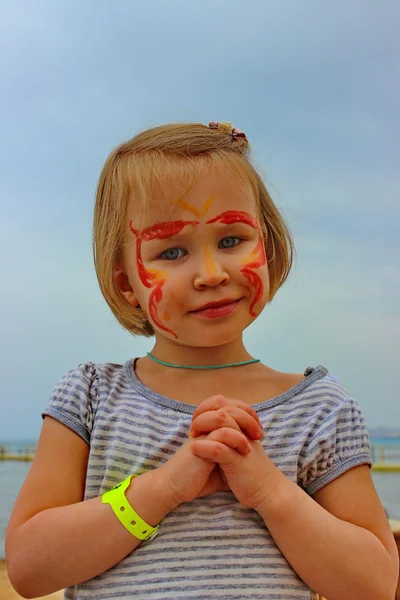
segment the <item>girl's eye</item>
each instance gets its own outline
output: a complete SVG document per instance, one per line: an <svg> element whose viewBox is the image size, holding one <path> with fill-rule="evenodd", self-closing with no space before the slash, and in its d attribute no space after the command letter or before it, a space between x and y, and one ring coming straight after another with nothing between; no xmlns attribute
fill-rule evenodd
<svg viewBox="0 0 400 600"><path fill-rule="evenodd" d="M236 246L240 243L240 238L232 236L231 236L223 238L220 242L219 241L218 247L223 249L227 249L232 248Z"/></svg>
<svg viewBox="0 0 400 600"><path fill-rule="evenodd" d="M161 258L172 261L182 257L185 255L185 251L183 249L179 248L170 248L162 253L160 256Z"/></svg>

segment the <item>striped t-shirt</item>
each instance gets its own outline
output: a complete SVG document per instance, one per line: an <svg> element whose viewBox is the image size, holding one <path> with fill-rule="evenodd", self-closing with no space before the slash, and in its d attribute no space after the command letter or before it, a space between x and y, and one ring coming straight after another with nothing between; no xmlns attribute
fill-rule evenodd
<svg viewBox="0 0 400 600"><path fill-rule="evenodd" d="M253 599L311 600L317 597L293 570L275 543L263 520L256 511L242 506L230 491L222 491L181 504L161 521L158 535L152 540L143 542L130 554L106 572L86 582L67 589L64 597L69 600L96 599L185 600L191 598L207 600L213 598L234 600ZM174 454L187 438L195 406L161 396L143 385L134 374L134 359L124 365L83 363L64 376L55 388L49 404L43 415L49 415L63 423L83 438L90 447L85 493L85 500L99 496L132 473L139 474L162 465ZM335 377L322 366L305 370L306 378L282 395L253 405L262 423L265 434L261 442L271 460L289 478L311 495L352 467L363 464L371 464L369 438L360 408Z"/></svg>

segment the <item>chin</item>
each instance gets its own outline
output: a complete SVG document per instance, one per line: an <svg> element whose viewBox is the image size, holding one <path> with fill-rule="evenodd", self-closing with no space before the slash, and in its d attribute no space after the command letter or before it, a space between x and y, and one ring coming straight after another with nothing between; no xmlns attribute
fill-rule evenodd
<svg viewBox="0 0 400 600"><path fill-rule="evenodd" d="M238 339L246 328L250 325L250 321L242 327L231 328L233 326L217 327L214 323L212 327L205 327L200 331L193 332L191 335L186 334L176 340L185 346L202 348L209 347L216 347L229 344Z"/></svg>

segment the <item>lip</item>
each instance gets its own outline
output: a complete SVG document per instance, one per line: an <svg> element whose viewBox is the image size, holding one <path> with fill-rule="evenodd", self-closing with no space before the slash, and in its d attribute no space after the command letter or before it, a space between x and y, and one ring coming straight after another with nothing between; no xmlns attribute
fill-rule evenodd
<svg viewBox="0 0 400 600"><path fill-rule="evenodd" d="M240 301L240 299L234 300L229 299L225 299L218 302L213 302L206 304L200 308L190 312L194 314L208 318L217 318L227 316L233 312Z"/></svg>

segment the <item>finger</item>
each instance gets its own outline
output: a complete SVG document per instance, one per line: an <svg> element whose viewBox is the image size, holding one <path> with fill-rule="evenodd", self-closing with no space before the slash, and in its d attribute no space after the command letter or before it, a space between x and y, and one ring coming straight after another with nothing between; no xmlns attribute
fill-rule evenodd
<svg viewBox="0 0 400 600"><path fill-rule="evenodd" d="M210 433L206 439L200 441L213 441L224 444L226 446L238 452L243 455L248 454L251 450L251 446L245 435L241 432L228 427L224 427Z"/></svg>
<svg viewBox="0 0 400 600"><path fill-rule="evenodd" d="M190 430L190 435L193 437L209 433L222 427L229 427L238 431L241 431L240 426L233 417L222 409L218 411L209 411L198 416L192 423Z"/></svg>
<svg viewBox="0 0 400 600"><path fill-rule="evenodd" d="M227 480L225 473L220 469L219 465L216 465L219 470L219 471L221 478L228 488L229 489L230 489Z"/></svg>
<svg viewBox="0 0 400 600"><path fill-rule="evenodd" d="M229 403L225 397L219 394L214 396L213 396L202 401L200 405L196 409L193 414L192 419L193 420L199 415L210 410L217 410L225 406Z"/></svg>
<svg viewBox="0 0 400 600"><path fill-rule="evenodd" d="M225 397L226 396L220 395L213 396L203 401L196 409L192 416L192 420L201 414L209 410L217 410L222 407L230 405L234 405L239 407L246 411L248 414L261 423L257 414L253 408L249 405L242 401Z"/></svg>
<svg viewBox="0 0 400 600"><path fill-rule="evenodd" d="M217 464L214 469L211 473L206 483L202 489L198 494L197 498L198 497L206 496L222 490L229 490L230 488L226 480L226 476L222 476L222 473Z"/></svg>
<svg viewBox="0 0 400 600"><path fill-rule="evenodd" d="M229 405L215 411L209 411L201 414L192 422L191 429L191 433L193 437L200 434L209 432L222 427L232 427L235 429L239 429L246 433L249 438L260 440L263 436L263 429L259 426L259 421L254 419L248 412L237 406Z"/></svg>
<svg viewBox="0 0 400 600"><path fill-rule="evenodd" d="M218 410L218 409L228 405L234 405L239 407L246 411L248 414L261 423L257 414L255 410L251 406L240 400L232 399L219 394L220 395L213 396L203 401L196 409L193 414L192 419L193 420L201 414L210 410Z"/></svg>
<svg viewBox="0 0 400 600"><path fill-rule="evenodd" d="M191 445L191 450L195 456L202 458L211 462L216 462L222 466L234 462L238 455L233 449L221 442L210 440L197 440Z"/></svg>

